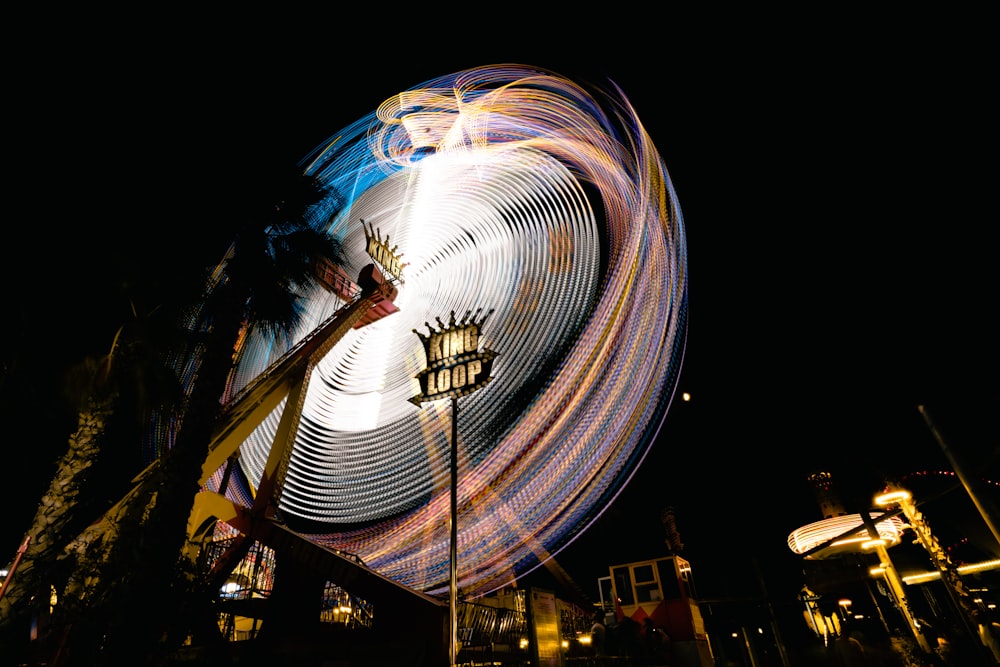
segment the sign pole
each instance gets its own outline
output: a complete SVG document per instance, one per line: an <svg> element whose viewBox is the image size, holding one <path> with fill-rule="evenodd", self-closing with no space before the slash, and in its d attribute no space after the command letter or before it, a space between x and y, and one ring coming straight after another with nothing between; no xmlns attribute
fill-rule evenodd
<svg viewBox="0 0 1000 667"><path fill-rule="evenodd" d="M457 531L458 513L457 509L458 459L457 423L458 419L458 396L451 396L452 415L451 433L450 470L451 479L450 502L450 657L452 667L457 664L457 633L458 629L457 614Z"/></svg>
<svg viewBox="0 0 1000 667"><path fill-rule="evenodd" d="M451 667L456 667L458 648L458 472L458 398L478 389L491 380L492 366L496 353L489 349L479 350L480 327L486 319L477 321L469 311L461 321L456 321L454 310L447 325L438 317L439 329L435 330L430 324L426 323L429 333L425 335L414 329L422 343L427 363L418 376L421 392L409 400L418 406L424 402L451 398L450 477L449 622L449 654Z"/></svg>

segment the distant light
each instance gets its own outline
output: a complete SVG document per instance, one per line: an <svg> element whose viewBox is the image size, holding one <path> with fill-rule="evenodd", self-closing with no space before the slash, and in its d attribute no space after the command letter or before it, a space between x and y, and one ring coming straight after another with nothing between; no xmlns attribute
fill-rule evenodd
<svg viewBox="0 0 1000 667"><path fill-rule="evenodd" d="M874 498L875 505L883 506L910 499L911 495L908 491L900 490L879 495Z"/></svg>
<svg viewBox="0 0 1000 667"><path fill-rule="evenodd" d="M863 549L863 544L869 541L869 538L865 537L856 537L854 538L849 538L835 541L830 544L831 547L838 547L852 545L860 545Z"/></svg>
<svg viewBox="0 0 1000 667"><path fill-rule="evenodd" d="M979 572L1000 569L1000 559L992 559L990 560L956 566L956 570L958 574L963 575L973 574ZM907 575L902 578L905 584L918 584L939 579L942 574L938 571L931 571L927 572Z"/></svg>
<svg viewBox="0 0 1000 667"><path fill-rule="evenodd" d="M682 400L686 402L690 402L691 396L689 392L683 392L682 395Z"/></svg>
<svg viewBox="0 0 1000 667"><path fill-rule="evenodd" d="M977 563L967 564L957 566L957 571L961 574L967 574L1000 568L1000 559L993 559L989 560L983 561Z"/></svg>

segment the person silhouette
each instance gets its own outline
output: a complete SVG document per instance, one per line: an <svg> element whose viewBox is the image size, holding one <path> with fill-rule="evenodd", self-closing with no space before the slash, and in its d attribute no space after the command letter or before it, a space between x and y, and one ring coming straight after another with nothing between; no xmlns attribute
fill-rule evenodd
<svg viewBox="0 0 1000 667"><path fill-rule="evenodd" d="M599 610L594 613L593 622L591 628L591 644L596 658L601 662L606 655L606 628L604 624L604 612ZM600 662L597 664L604 664Z"/></svg>
<svg viewBox="0 0 1000 667"><path fill-rule="evenodd" d="M643 635L644 645L644 658L647 665L662 665L666 664L667 656L667 647L669 638L663 630L656 626L651 618L647 617L644 621Z"/></svg>

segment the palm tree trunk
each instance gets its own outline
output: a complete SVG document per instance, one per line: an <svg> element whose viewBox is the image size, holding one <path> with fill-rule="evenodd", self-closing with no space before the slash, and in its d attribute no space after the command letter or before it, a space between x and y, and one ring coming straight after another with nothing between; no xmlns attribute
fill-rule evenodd
<svg viewBox="0 0 1000 667"><path fill-rule="evenodd" d="M47 603L51 586L60 591L69 568L62 563L68 546L83 530L92 519L93 490L88 488L88 472L98 461L108 424L114 413L118 397L114 392L90 401L87 409L79 414L77 430L69 437L67 451L58 461L55 472L47 490L39 504L28 532L29 543L16 571L8 582L0 602L0 637L16 633L30 625L33 599L39 596ZM20 640L26 642L28 638L27 631Z"/></svg>
<svg viewBox="0 0 1000 667"><path fill-rule="evenodd" d="M181 555L187 539L187 524L200 483L201 473L232 366L232 345L243 323L242 312L235 307L242 302L236 297L219 317L205 345L194 388L187 401L182 423L172 448L164 454L114 523L117 530L103 536L94 560L83 569L97 585L80 590L79 604L91 618L73 628L66 643L75 661L88 653L89 664L109 666L154 664L178 646L185 637L197 609L210 592L198 590L197 574ZM104 643L98 647L90 640L97 631L92 622L103 625Z"/></svg>

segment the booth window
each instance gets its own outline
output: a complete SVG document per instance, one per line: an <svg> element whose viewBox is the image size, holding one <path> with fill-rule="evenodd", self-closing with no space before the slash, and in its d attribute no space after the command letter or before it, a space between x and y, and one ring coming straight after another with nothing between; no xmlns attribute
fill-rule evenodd
<svg viewBox="0 0 1000 667"><path fill-rule="evenodd" d="M660 587L652 564L646 564L633 567L633 575L635 583L635 593L637 602L641 603L657 601L662 599Z"/></svg>
<svg viewBox="0 0 1000 667"><path fill-rule="evenodd" d="M621 605L630 605L634 604L634 599L631 580L628 566L619 567L613 568L612 572L614 579L614 588L619 601Z"/></svg>

